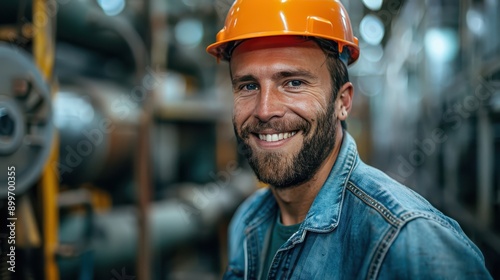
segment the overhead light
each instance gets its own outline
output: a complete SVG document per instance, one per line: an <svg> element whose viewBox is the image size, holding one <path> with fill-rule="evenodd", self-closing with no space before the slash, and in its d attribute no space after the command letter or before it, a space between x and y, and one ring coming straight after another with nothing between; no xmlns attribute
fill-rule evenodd
<svg viewBox="0 0 500 280"><path fill-rule="evenodd" d="M369 9L373 11L379 11L382 6L383 0L362 0L363 4Z"/></svg>
<svg viewBox="0 0 500 280"><path fill-rule="evenodd" d="M459 48L459 44L457 32L453 29L449 28L431 28L425 33L424 42L425 50L428 56L433 60L437 62L448 62L452 60L457 56Z"/></svg>
<svg viewBox="0 0 500 280"><path fill-rule="evenodd" d="M467 25L470 31L479 36L483 34L485 30L485 25L483 17L480 12L477 11L477 10L471 9L467 11L466 18Z"/></svg>
<svg viewBox="0 0 500 280"><path fill-rule="evenodd" d="M376 45L380 44L384 36L385 32L385 28L383 23L380 18L374 15L368 14L362 20L360 24L360 32L362 37L364 41L372 45Z"/></svg>
<svg viewBox="0 0 500 280"><path fill-rule="evenodd" d="M203 25L199 20L195 19L183 19L177 23L174 30L176 39L179 43L188 47L194 47L200 44L203 37Z"/></svg>
<svg viewBox="0 0 500 280"><path fill-rule="evenodd" d="M119 14L124 10L125 6L125 0L98 0L97 2L107 16L114 16Z"/></svg>

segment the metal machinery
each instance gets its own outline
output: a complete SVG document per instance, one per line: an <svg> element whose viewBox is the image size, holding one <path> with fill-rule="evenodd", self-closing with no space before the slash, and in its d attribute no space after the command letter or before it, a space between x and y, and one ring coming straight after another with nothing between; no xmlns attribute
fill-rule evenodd
<svg viewBox="0 0 500 280"><path fill-rule="evenodd" d="M238 204L255 188L254 178L247 170L237 151L230 121L230 91L226 64L219 65L203 51L220 26L232 0L159 0L137 1L65 0L1 0L0 5L0 135L0 218L17 226L0 228L0 279L219 279L224 265L227 222ZM355 32L360 39L361 57L349 71L357 92L353 113L348 122L348 129L357 140L361 157L422 194L443 211L457 220L480 248L494 277L499 279L500 241L500 147L499 143L500 99L500 38L497 31L500 24L500 4L491 0L430 0L345 1ZM16 272L9 271L10 250L9 237L13 233L16 239L15 256ZM15 200L9 197L9 166L15 166ZM9 216L9 201L15 201L15 216Z"/></svg>
<svg viewBox="0 0 500 280"><path fill-rule="evenodd" d="M217 68L209 56L199 59L184 51L185 46L165 35L175 32L172 25L199 26L194 16L202 12L202 20L214 22L218 12L210 5L190 5L173 1L166 10L165 1L114 1L123 7L106 7L106 1L36 0L10 0L0 2L0 123L0 159L2 170L0 177L0 209L2 224L15 218L16 227L0 228L0 279L200 279L209 275L217 278L222 265L227 220L235 208L256 186L255 178L239 165L228 112L213 88ZM15 245L15 261L9 264L12 260L11 245ZM16 208L13 217L9 213L14 204ZM15 193L9 184L15 179ZM15 244L9 242L9 236L14 236ZM182 21L186 14L192 21ZM15 167L15 174L9 172L11 166Z"/></svg>
<svg viewBox="0 0 500 280"><path fill-rule="evenodd" d="M18 177L15 181L15 193L22 196L35 182L41 173L50 153L55 131L52 120L52 98L48 87L41 74L32 61L31 57L22 49L6 44L0 44L0 58L3 66L0 70L1 88L0 105L1 143L0 152L5 160L5 164L17 167L16 173ZM2 199L7 198L8 193L7 189L9 179L7 173L3 172L1 176L1 182L3 189L0 195Z"/></svg>
<svg viewBox="0 0 500 280"><path fill-rule="evenodd" d="M57 187L56 173L46 164L49 160L57 157L57 139L52 121L52 108L51 103L53 91L52 78L54 51L53 32L53 21L46 19L46 1L35 1L33 12L42 16L45 24L25 26L26 28L17 28L7 25L2 30L2 40L19 43L20 44L2 44L2 68L1 72L2 86L2 152L1 156L2 168L14 171L2 176L2 192L0 205L2 220L7 221L8 227L1 228L2 240L0 247L2 252L1 279L32 279L38 275L49 279L57 276L54 254L57 240L57 220L55 195ZM31 266L21 270L19 265L32 262L37 259L43 260L44 266ZM22 47L19 40L29 33L31 48ZM23 49L29 49L30 55Z"/></svg>
<svg viewBox="0 0 500 280"><path fill-rule="evenodd" d="M2 87L0 98L0 153L2 160L2 168L5 170L0 177L1 185L0 203L2 221L7 221L1 231L4 239L2 240L1 271L2 279L10 279L9 267L13 269L22 262L33 260L35 248L40 247L40 238L41 232L37 226L30 198L27 193L32 192L31 188L39 181L51 153L55 136L55 130L52 120L52 100L50 91L40 72L33 62L33 58L22 49L5 44L0 44L0 60L2 64L0 71L0 79ZM18 273L27 277L31 277L40 271L30 268L22 271L17 267ZM5 228L8 223L11 227ZM8 237L17 237L12 240Z"/></svg>

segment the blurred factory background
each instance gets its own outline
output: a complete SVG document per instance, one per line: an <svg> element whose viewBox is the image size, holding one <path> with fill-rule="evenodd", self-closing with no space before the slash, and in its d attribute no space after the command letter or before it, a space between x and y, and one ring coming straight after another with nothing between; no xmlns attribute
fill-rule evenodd
<svg viewBox="0 0 500 280"><path fill-rule="evenodd" d="M219 279L226 264L226 233L228 222L239 203L259 186L236 147L231 121L232 98L226 63L219 64L203 50L214 40L232 0L1 0L0 7L0 215L2 226L9 217L9 201L14 201L16 222L15 273L9 271L9 227L0 227L0 279ZM357 141L362 158L423 195L444 212L459 221L464 230L482 250L493 278L500 278L500 4L497 0L343 0L360 41L361 57L349 72L356 89L354 110L347 127ZM15 189L9 186L8 169L15 166Z"/></svg>

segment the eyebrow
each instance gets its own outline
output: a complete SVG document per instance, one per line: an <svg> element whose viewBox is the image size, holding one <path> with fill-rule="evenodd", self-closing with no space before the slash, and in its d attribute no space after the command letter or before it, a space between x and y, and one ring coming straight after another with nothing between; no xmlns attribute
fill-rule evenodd
<svg viewBox="0 0 500 280"><path fill-rule="evenodd" d="M284 78L293 77L304 77L312 80L316 80L318 78L314 74L307 70L301 69L296 69L298 70L286 71L281 71L276 73L272 75L272 79L275 80L279 80ZM234 86L239 83L253 81L257 81L257 79L254 75L248 74L247 75L237 76L233 77L232 81L232 85Z"/></svg>
<svg viewBox="0 0 500 280"><path fill-rule="evenodd" d="M304 77L310 79L316 79L316 75L315 75L309 71L304 69L296 69L298 70L288 71L281 71L274 74L273 74L272 78L273 80L277 80L290 77Z"/></svg>
<svg viewBox="0 0 500 280"><path fill-rule="evenodd" d="M249 75L237 76L233 77L231 81L233 86L233 87L237 84L239 83L253 81L257 81L257 78L256 80L255 76L248 74Z"/></svg>

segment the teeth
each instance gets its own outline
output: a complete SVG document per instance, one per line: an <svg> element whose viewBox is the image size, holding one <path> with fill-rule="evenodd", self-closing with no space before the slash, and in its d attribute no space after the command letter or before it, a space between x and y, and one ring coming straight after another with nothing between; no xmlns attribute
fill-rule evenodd
<svg viewBox="0 0 500 280"><path fill-rule="evenodd" d="M260 140L266 141L269 142L273 142L286 139L295 135L297 133L295 132L284 132L286 133L272 134L260 134L258 135Z"/></svg>

